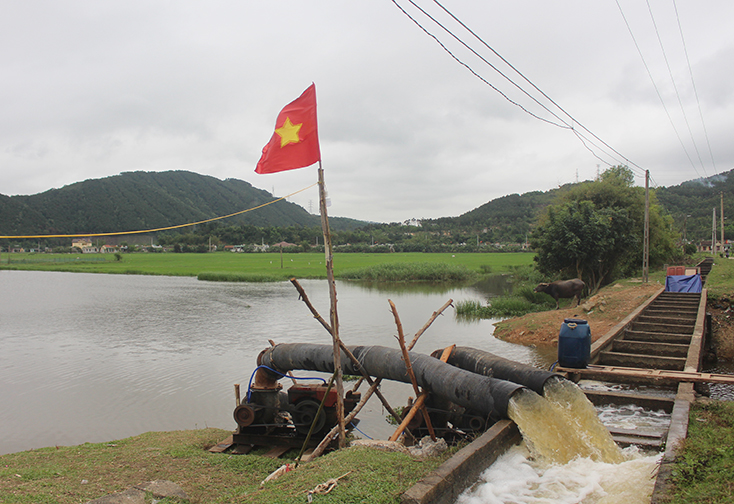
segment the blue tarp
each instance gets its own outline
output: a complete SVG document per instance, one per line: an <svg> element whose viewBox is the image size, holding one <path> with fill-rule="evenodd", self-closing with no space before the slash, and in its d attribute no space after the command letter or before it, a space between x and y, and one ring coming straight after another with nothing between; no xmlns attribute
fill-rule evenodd
<svg viewBox="0 0 734 504"><path fill-rule="evenodd" d="M702 292L702 283L700 275L696 274L697 275L671 275L666 277L665 292L687 292L698 293Z"/></svg>

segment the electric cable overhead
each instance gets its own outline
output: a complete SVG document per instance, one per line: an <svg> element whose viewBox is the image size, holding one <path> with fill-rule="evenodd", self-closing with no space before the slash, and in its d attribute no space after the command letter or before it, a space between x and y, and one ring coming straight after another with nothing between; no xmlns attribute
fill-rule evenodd
<svg viewBox="0 0 734 504"><path fill-rule="evenodd" d="M545 98L562 112L572 121L578 125L607 147L617 154L634 167L639 168L644 175L644 169L632 162L617 151L587 128L549 96L544 92L533 82L492 47L484 40L437 0L432 0L438 6L495 55L536 90ZM576 128L571 128L587 149L591 150L585 143L583 138L579 135ZM601 159L592 151L595 157L608 164L610 164Z"/></svg>
<svg viewBox="0 0 734 504"><path fill-rule="evenodd" d="M404 14L425 33L441 46L453 59L466 68L475 76L498 93L509 102L535 118L560 128L571 129L569 125L562 125L539 116L530 111L520 104L512 100L503 92L480 75L466 63L458 57L439 40L437 36L428 31L425 27L406 11L402 6L398 4L396 0L391 0L396 6ZM487 62L493 68L504 76L500 71ZM416 7L426 14L420 7ZM543 105L535 100L539 105Z"/></svg>
<svg viewBox="0 0 734 504"><path fill-rule="evenodd" d="M711 147L699 97L697 91L690 61L679 15L676 2L675 0L672 1L674 8L679 31L684 52L691 80L692 87L697 104L705 138L706 138L707 145L715 175L718 174L715 161Z"/></svg>
<svg viewBox="0 0 734 504"><path fill-rule="evenodd" d="M699 161L705 176L707 176L705 168L696 142L687 117L673 73L669 63L665 49L652 10L649 0L646 0L647 5L653 25L669 75L687 128Z"/></svg>
<svg viewBox="0 0 734 504"><path fill-rule="evenodd" d="M628 21L620 4L619 0L615 0L621 15L635 46L658 97L679 142L692 167L698 176L701 177L678 131L658 87L654 79L640 47Z"/></svg>
<svg viewBox="0 0 734 504"><path fill-rule="evenodd" d="M508 98L505 94L452 52L433 34L411 15L395 0L391 0L399 10L424 32L432 38L455 60L509 101L533 117L562 128L571 130L588 150L599 160L607 165L612 166L611 162L601 157L596 151L600 151L615 162L619 164L627 164L633 171L637 171L638 176L645 173L644 169L624 156L592 132L561 107L523 74L512 65L456 16L437 1L433 0L438 6L506 64L546 99L562 112L568 119L562 117L542 103L522 86L513 80L470 46L462 39L424 9L411 0L407 1L424 15L500 75L533 101L558 120L561 124L541 117L529 111L524 107ZM608 152L608 148L612 153Z"/></svg>

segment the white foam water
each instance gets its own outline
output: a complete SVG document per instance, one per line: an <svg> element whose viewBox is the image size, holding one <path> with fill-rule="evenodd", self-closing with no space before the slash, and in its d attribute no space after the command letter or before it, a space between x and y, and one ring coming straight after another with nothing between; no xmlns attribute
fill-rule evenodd
<svg viewBox="0 0 734 504"><path fill-rule="evenodd" d="M653 488L660 454L651 455L645 454L634 447L625 448L622 452L623 461L619 463L610 463L594 460L589 457L578 457L565 464L552 463L542 458L534 458L524 443L509 450L481 475L480 480L460 496L455 504L636 504L649 503Z"/></svg>

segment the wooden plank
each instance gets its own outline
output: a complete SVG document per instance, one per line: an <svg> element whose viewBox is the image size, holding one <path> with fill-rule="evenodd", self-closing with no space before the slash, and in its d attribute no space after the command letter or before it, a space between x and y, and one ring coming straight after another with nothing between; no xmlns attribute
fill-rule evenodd
<svg viewBox="0 0 734 504"><path fill-rule="evenodd" d="M210 448L208 451L214 453L222 453L228 449L233 445L233 437L231 434L229 437L217 444Z"/></svg>
<svg viewBox="0 0 734 504"><path fill-rule="evenodd" d="M247 454L255 448L251 445L245 445L239 444L235 446L236 447L232 450L232 454Z"/></svg>
<svg viewBox="0 0 734 504"><path fill-rule="evenodd" d="M592 375L601 379L606 376L611 377L625 377L641 379L649 378L652 381L662 379L680 382L701 383L711 383L734 384L734 375L692 372L690 371L679 371L655 369L650 369L634 368L618 366L605 366L591 365L586 368L582 369L556 367L555 372L578 375L582 377Z"/></svg>
<svg viewBox="0 0 734 504"><path fill-rule="evenodd" d="M263 454L263 456L274 459L278 458L284 454L292 448L288 446L276 446L267 452Z"/></svg>

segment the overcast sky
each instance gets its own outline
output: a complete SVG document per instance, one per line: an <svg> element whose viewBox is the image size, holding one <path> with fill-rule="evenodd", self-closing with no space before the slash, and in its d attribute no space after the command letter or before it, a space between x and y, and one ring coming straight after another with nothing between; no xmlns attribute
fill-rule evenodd
<svg viewBox="0 0 734 504"><path fill-rule="evenodd" d="M187 170L220 178L238 178L281 197L316 182L316 166L267 176L253 173L263 147L271 137L278 112L313 82L316 86L322 159L331 203L330 215L385 222L459 215L503 195L549 189L572 181L591 179L610 164L626 163L635 169L637 185L644 185L644 170L650 170L654 185L665 186L734 169L734 3L729 0L574 0L519 0L507 1L445 0L441 4L573 118L565 114L430 0L414 0L482 56L514 81L513 85L404 0L395 0L483 80L461 65L389 0L173 1L0 1L0 92L3 98L0 126L0 194L34 194L83 180L133 171ZM317 213L319 193L313 188L289 199ZM547 111L517 88L521 88L547 107ZM568 125L587 138L586 147Z"/></svg>

